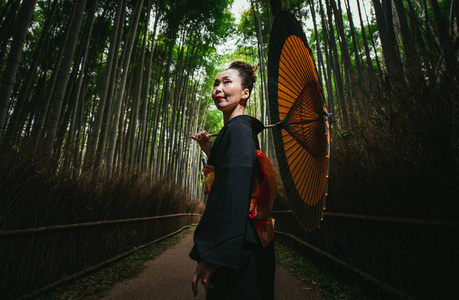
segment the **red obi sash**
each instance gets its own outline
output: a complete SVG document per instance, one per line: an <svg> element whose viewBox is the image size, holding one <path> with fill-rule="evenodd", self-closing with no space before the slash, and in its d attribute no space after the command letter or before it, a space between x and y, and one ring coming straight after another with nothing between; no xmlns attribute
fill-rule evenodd
<svg viewBox="0 0 459 300"><path fill-rule="evenodd" d="M251 202L248 216L251 218L256 229L263 247L268 246L272 241L274 237L274 226L275 220L271 216L272 208L277 195L277 186L274 169L268 157L262 151L256 150L257 161L254 170L252 188ZM214 171L212 166L207 166L204 168L205 194L209 194L215 176Z"/></svg>
<svg viewBox="0 0 459 300"><path fill-rule="evenodd" d="M257 161L252 186L252 195L249 213L249 217L252 218L254 225L257 231L263 246L264 247L268 246L272 241L274 237L274 226L275 220L271 217L271 213L277 194L277 186L274 169L268 157L261 151L257 150Z"/></svg>

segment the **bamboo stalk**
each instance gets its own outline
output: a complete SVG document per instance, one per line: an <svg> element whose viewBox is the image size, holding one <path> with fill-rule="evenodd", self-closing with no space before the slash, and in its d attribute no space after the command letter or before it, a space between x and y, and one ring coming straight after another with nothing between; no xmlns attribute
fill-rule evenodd
<svg viewBox="0 0 459 300"><path fill-rule="evenodd" d="M394 223L420 225L444 226L447 227L459 227L459 222L455 221L444 220L426 219L414 219L398 217L384 216L377 216L365 215L353 214L334 212L324 212L324 216L331 217L339 217L352 219L356 219L366 221L372 221ZM294 212L291 210L287 210L283 211L273 211L272 214L291 214Z"/></svg>
<svg viewBox="0 0 459 300"><path fill-rule="evenodd" d="M376 286L380 289L388 291L392 294L397 296L402 299L414 299L402 291L401 291L368 274L356 267L312 245L291 234L286 233L274 230L275 233L292 239L320 255L320 256L330 260L353 273L354 273L361 277L366 281L370 282Z"/></svg>
<svg viewBox="0 0 459 300"><path fill-rule="evenodd" d="M18 299L19 300L28 299L32 299L36 297L36 296L52 289L72 280L76 279L85 275L89 273L97 270L107 265L123 258L133 253L138 250L142 249L160 241L167 238L177 234L187 228L197 225L198 224L192 224L184 226L178 230L155 240L147 243L143 245L136 247L133 249L114 257L101 263L66 277L51 284L37 290Z"/></svg>
<svg viewBox="0 0 459 300"><path fill-rule="evenodd" d="M106 225L126 223L132 223L153 220L169 218L175 217L190 216L203 216L199 214L187 213L180 213L178 214L167 215L150 217L139 218L123 219L102 221L70 224L42 227L23 229L8 230L4 231L0 231L0 237L14 237L33 234L37 234L45 232L57 231L73 229L93 227L97 226Z"/></svg>

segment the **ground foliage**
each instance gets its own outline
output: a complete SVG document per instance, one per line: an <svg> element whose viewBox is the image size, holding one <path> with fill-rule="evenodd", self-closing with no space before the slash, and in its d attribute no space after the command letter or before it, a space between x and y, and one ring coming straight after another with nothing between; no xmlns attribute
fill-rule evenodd
<svg viewBox="0 0 459 300"><path fill-rule="evenodd" d="M277 262L287 267L292 274L302 281L305 282L308 288L321 294L326 299L358 299L362 300L367 299L356 287L349 286L337 280L312 264L310 258L307 257L294 246L279 240L275 244L276 258Z"/></svg>

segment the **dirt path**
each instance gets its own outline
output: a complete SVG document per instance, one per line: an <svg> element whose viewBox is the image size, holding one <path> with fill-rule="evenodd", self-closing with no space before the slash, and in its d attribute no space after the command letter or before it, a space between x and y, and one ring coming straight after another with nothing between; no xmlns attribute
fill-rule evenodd
<svg viewBox="0 0 459 300"><path fill-rule="evenodd" d="M150 261L145 264L147 268L136 278L116 284L107 292L102 295L102 299L153 299L158 300L181 299L205 299L205 292L201 284L198 292L198 296L194 298L191 289L191 281L196 265L196 263L187 256L192 246L192 233L183 238L181 242L165 251L153 261ZM291 300L303 300L307 299L316 300L324 299L319 295L309 290L305 283L301 282L291 275L285 267L278 265L276 270L275 287L275 299L280 300L286 299Z"/></svg>

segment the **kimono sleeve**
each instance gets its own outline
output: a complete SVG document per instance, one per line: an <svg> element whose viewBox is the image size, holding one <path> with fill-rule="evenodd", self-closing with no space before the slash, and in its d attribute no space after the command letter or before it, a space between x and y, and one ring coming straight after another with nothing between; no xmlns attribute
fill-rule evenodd
<svg viewBox="0 0 459 300"><path fill-rule="evenodd" d="M203 261L234 268L238 267L242 253L242 249L247 227L250 198L253 164L256 158L256 151L251 128L242 122L230 124L221 132L213 147L211 156L215 171L215 178L209 196L206 208L202 218L195 232L194 239L195 244L189 256L198 261Z"/></svg>

